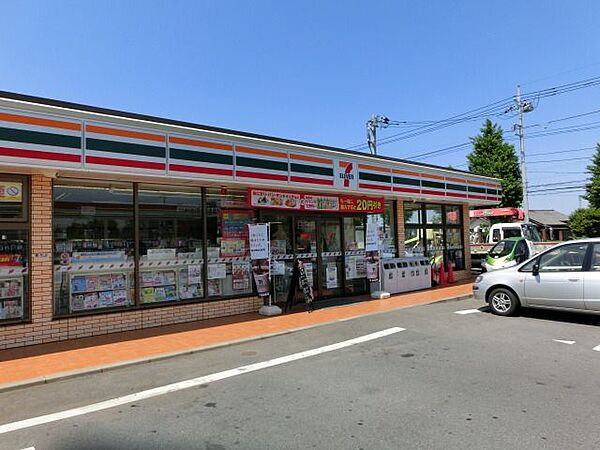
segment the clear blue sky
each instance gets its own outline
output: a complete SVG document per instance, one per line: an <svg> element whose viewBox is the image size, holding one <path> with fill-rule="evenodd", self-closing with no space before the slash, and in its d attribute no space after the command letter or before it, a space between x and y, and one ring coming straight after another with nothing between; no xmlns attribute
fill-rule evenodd
<svg viewBox="0 0 600 450"><path fill-rule="evenodd" d="M379 2L333 1L118 1L23 1L3 3L0 21L1 89L342 147L365 142L364 121L375 112L397 120L417 121L442 119L513 95L519 82L527 92L600 75L600 40L598 33L600 2L594 1L477 1ZM554 124L547 121L600 109L600 86L541 100L536 110L526 116L527 124L542 124L532 131L600 121L600 113ZM464 142L479 131L480 120L379 147L381 154L404 157ZM527 140L529 161L548 159L539 153L593 146L600 140L600 129ZM584 180L585 160L530 164L531 184ZM531 208L554 208L567 213L578 206L578 193L531 196ZM463 165L468 148L422 161L442 165ZM553 159L590 156L592 150L551 155ZM508 131L514 119L495 118ZM379 133L382 138L400 130L390 128Z"/></svg>

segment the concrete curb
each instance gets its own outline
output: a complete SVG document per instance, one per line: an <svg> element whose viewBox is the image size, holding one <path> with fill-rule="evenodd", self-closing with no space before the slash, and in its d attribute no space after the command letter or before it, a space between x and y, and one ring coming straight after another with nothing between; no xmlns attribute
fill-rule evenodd
<svg viewBox="0 0 600 450"><path fill-rule="evenodd" d="M263 334L246 338L234 340L172 352L155 355L109 364L99 366L89 367L71 371L60 372L52 375L34 378L12 383L7 383L0 385L0 393L37 385L45 384L90 374L101 373L129 366L138 365L177 357L245 343L252 341L256 341L289 334L296 332L333 324L386 313L399 310L445 302L465 300L474 297L470 294L439 299L417 304L398 307L331 321L270 333ZM352 304L329 307L331 308L340 308L351 307Z"/></svg>

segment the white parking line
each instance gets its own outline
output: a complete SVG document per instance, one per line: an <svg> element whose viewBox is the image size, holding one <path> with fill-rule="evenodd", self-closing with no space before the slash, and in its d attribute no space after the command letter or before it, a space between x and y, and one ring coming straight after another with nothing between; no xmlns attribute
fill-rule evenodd
<svg viewBox="0 0 600 450"><path fill-rule="evenodd" d="M21 450L35 450L35 447L31 446L33 447L28 447Z"/></svg>
<svg viewBox="0 0 600 450"><path fill-rule="evenodd" d="M553 339L553 341L560 343L566 344L568 345L572 345L576 343L576 341L570 340Z"/></svg>
<svg viewBox="0 0 600 450"><path fill-rule="evenodd" d="M480 313L481 311L478 309L467 309L465 310L455 311L455 314L464 315L476 313Z"/></svg>
<svg viewBox="0 0 600 450"><path fill-rule="evenodd" d="M217 381L303 359L338 350L388 336L406 330L398 326L337 343L289 355L232 369L208 375L162 386L88 405L2 425L0 425L0 434L2 434L83 415L104 410L118 406L139 401Z"/></svg>
<svg viewBox="0 0 600 450"><path fill-rule="evenodd" d="M592 349L595 351L599 351L600 353L600 345L597 346Z"/></svg>

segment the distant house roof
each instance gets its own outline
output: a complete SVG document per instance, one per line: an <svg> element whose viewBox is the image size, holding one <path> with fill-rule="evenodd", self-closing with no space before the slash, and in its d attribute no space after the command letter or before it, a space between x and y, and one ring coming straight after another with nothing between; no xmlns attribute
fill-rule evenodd
<svg viewBox="0 0 600 450"><path fill-rule="evenodd" d="M568 216L562 213L555 210L530 210L529 213L530 220L535 224L546 226L561 227L567 226Z"/></svg>

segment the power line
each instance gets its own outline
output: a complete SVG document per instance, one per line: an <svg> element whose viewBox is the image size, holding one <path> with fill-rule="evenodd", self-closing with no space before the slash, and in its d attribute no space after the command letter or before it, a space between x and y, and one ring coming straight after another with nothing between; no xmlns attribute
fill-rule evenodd
<svg viewBox="0 0 600 450"><path fill-rule="evenodd" d="M569 186L567 187L562 187L543 189L539 189L528 191L528 193L532 193L549 192L549 193L554 192L558 192L574 190L584 190L585 188L581 186Z"/></svg>
<svg viewBox="0 0 600 450"><path fill-rule="evenodd" d="M533 133L528 136L530 138L538 138L550 135L556 135L565 133L569 133L581 131L586 131L590 129L600 128L600 121L596 121L567 127L562 127L553 131ZM427 159L433 156L440 156L446 154L455 153L464 147L472 144L472 142L464 142L466 143L457 144L439 149L409 156L405 159ZM562 150L554 152L541 152L529 154L532 156L554 154L571 152L595 149L597 147L586 147L582 148ZM504 138L504 142L513 142L517 141L517 138L511 137ZM585 125L590 125L593 124L599 124L593 127L581 128Z"/></svg>
<svg viewBox="0 0 600 450"><path fill-rule="evenodd" d="M572 195L578 192L583 191L583 189L579 190L576 190L560 192L552 193L553 198L554 197L564 195ZM527 194L530 196L548 196L549 194L550 193L546 193L542 192L543 193L535 193Z"/></svg>
<svg viewBox="0 0 600 450"><path fill-rule="evenodd" d="M492 115L500 115L512 112L512 105L513 97L503 99L482 107L445 119L430 124L415 128L414 130L406 131L389 136L381 140L377 145L384 145L439 130L446 127L465 122ZM600 76L536 91L533 91L523 95L523 99L530 98L538 102L540 99L572 92L576 90L592 87L600 85ZM363 143L362 147L366 147Z"/></svg>
<svg viewBox="0 0 600 450"><path fill-rule="evenodd" d="M534 124L524 127L527 128L531 128L540 126L547 125L554 123L571 120L572 119L591 115L600 113L600 109L588 112L574 115L561 118L539 123Z"/></svg>
<svg viewBox="0 0 600 450"><path fill-rule="evenodd" d="M529 98L535 100L563 94L575 91L581 89L596 86L600 84L600 76L590 78L574 82L568 83L554 87L531 92L529 93L523 94L523 97Z"/></svg>
<svg viewBox="0 0 600 450"><path fill-rule="evenodd" d="M549 152L544 152L528 153L528 156L536 156L557 154L568 153L578 152L582 151L591 150L597 148L592 146L593 147L586 147L574 149L566 149Z"/></svg>
<svg viewBox="0 0 600 450"><path fill-rule="evenodd" d="M478 119L486 116L492 113L492 112L499 113L505 110L512 102L512 96L489 104L448 118L435 121L429 124L420 126L413 130L409 130L394 134L383 139L377 145L381 145L393 142L410 137L430 132L453 125L467 121ZM400 136L401 139L392 139ZM366 145L362 143L362 147L366 147Z"/></svg>
<svg viewBox="0 0 600 450"><path fill-rule="evenodd" d="M579 171L548 171L542 170L540 171L529 171L529 173L538 173L553 174L580 174L583 172Z"/></svg>
<svg viewBox="0 0 600 450"><path fill-rule="evenodd" d="M554 159L546 160L530 161L526 164L533 164L548 163L559 162L570 161L587 160L591 158L589 157L579 157L577 158L568 158Z"/></svg>
<svg viewBox="0 0 600 450"><path fill-rule="evenodd" d="M559 182L551 183L547 183L531 185L528 187L540 187L557 186L565 184L580 183L586 183L590 180L588 179L584 179L586 180L574 180Z"/></svg>
<svg viewBox="0 0 600 450"><path fill-rule="evenodd" d="M576 128L571 128L566 130L553 132L547 132L539 134L534 134L529 137L536 138L538 138L558 135L578 132L587 131L600 128L600 123L599 125L586 127Z"/></svg>
<svg viewBox="0 0 600 450"><path fill-rule="evenodd" d="M407 159L428 159L433 156L439 156L446 154L454 153L461 150L460 149L473 143L470 142L459 144L428 152L407 157ZM563 131L556 131L548 133L528 135L531 138L539 138L548 136L581 131L585 131L592 129L600 128L600 121L598 125L593 127L572 129L572 127ZM560 150L553 152L542 152L532 153L531 156L535 156L564 153L575 152L594 149L597 147L584 147L584 148ZM516 142L516 138L507 137L503 140L506 142Z"/></svg>

